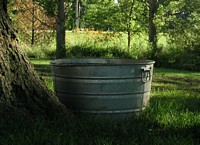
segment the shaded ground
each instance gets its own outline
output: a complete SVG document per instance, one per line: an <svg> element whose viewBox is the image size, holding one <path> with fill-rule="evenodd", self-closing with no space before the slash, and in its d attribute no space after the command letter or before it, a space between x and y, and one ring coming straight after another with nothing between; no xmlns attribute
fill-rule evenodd
<svg viewBox="0 0 200 145"><path fill-rule="evenodd" d="M51 66L47 64L35 64L34 67L41 76L51 76Z"/></svg>
<svg viewBox="0 0 200 145"><path fill-rule="evenodd" d="M144 112L139 115L138 117L127 120L119 124L115 124L113 121L102 122L98 120L90 119L92 120L82 120L61 116L49 121L42 118L32 119L24 119L15 115L7 115L3 117L5 119L0 118L0 140L0 144L13 144L18 145L37 144L69 145L67 144L76 145L81 145L85 144L90 145L147 145L200 145L200 94L199 92L200 88L199 84L200 78L200 73L187 72L174 70L162 69L155 69L152 86L151 97L149 105ZM48 83L52 83L51 76L51 72L49 64L34 64L35 68L46 81L48 78Z"/></svg>

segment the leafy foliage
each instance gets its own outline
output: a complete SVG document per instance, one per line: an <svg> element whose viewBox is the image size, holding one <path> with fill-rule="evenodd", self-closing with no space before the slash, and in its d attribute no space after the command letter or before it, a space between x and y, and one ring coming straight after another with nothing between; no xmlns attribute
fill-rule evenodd
<svg viewBox="0 0 200 145"><path fill-rule="evenodd" d="M83 24L82 24L84 27L92 29L93 27L96 30L107 30L111 28L113 22L111 20L112 15L114 12L114 5L113 1L109 0L100 1L95 1L95 2L88 0L84 0L83 3L83 16L82 18Z"/></svg>
<svg viewBox="0 0 200 145"><path fill-rule="evenodd" d="M34 0L40 4L38 5L41 5L46 11L47 15L55 17L57 13L57 0Z"/></svg>
<svg viewBox="0 0 200 145"><path fill-rule="evenodd" d="M199 0L184 0L180 1L172 0L162 0L154 1L156 5L155 17L152 19L156 27L157 47L154 51L151 43L148 43L149 21L149 0L118 0L118 4L111 0L80 0L81 16L80 26L82 31L93 30L102 30L116 33L126 33L126 44L130 45L128 50L127 45L116 43L115 47L128 51L133 58L147 58L156 60L156 65L166 67L175 67L193 70L200 70L199 58L200 26L200 21L199 17L200 5ZM71 30L75 28L75 1L71 0L65 3L66 9L66 28ZM104 38L100 36L98 38L88 34L89 38L82 38L89 43L74 45L78 49L79 46L92 49L91 48L97 45L103 45L111 42L106 37ZM34 0L38 3L43 6L49 16L55 16L57 12L56 0ZM166 39L164 43L160 43L160 41L163 37ZM73 41L71 40L67 41L67 47ZM136 46L137 36L140 41ZM141 55L140 49L144 50ZM114 47L109 45L108 49ZM77 34L77 42L79 36ZM96 55L99 56L106 56L104 55ZM93 56L88 54L87 54L87 56ZM71 51L69 48L68 53ZM94 47L93 51L96 51Z"/></svg>

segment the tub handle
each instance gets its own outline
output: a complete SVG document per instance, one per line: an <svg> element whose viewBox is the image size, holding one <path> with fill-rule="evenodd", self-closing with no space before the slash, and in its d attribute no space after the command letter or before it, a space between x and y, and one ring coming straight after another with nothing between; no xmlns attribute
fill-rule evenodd
<svg viewBox="0 0 200 145"><path fill-rule="evenodd" d="M146 83L150 81L151 79L151 67L141 67L142 72L141 77L141 81L144 83ZM144 78L143 79L143 77L144 77Z"/></svg>

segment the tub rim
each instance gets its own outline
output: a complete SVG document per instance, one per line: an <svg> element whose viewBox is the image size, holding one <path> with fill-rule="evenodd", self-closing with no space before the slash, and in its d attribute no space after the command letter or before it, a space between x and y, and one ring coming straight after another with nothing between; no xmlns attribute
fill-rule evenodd
<svg viewBox="0 0 200 145"><path fill-rule="evenodd" d="M50 62L50 65L53 66L60 66L58 67L65 66L97 66L101 65L106 66L112 66L135 65L150 65L155 63L155 61L154 60L136 59L130 59L112 58L67 58L63 59L56 59Z"/></svg>

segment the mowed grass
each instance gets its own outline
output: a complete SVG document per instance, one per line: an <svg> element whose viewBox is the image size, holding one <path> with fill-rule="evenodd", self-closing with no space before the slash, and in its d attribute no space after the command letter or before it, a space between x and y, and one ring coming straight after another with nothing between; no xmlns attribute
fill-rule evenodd
<svg viewBox="0 0 200 145"><path fill-rule="evenodd" d="M16 115L7 115L0 118L0 145L44 145L42 144L49 145L199 145L200 143L200 72L193 72L168 69L155 68L152 85L151 98L149 105L139 116L130 119L123 122L117 123L110 121L103 121L92 119L80 119L69 116L59 116L50 121L40 117L34 119L32 118L23 117ZM42 77L47 85L52 89L52 83L50 65L49 67L50 60L31 59L32 62L35 68Z"/></svg>

